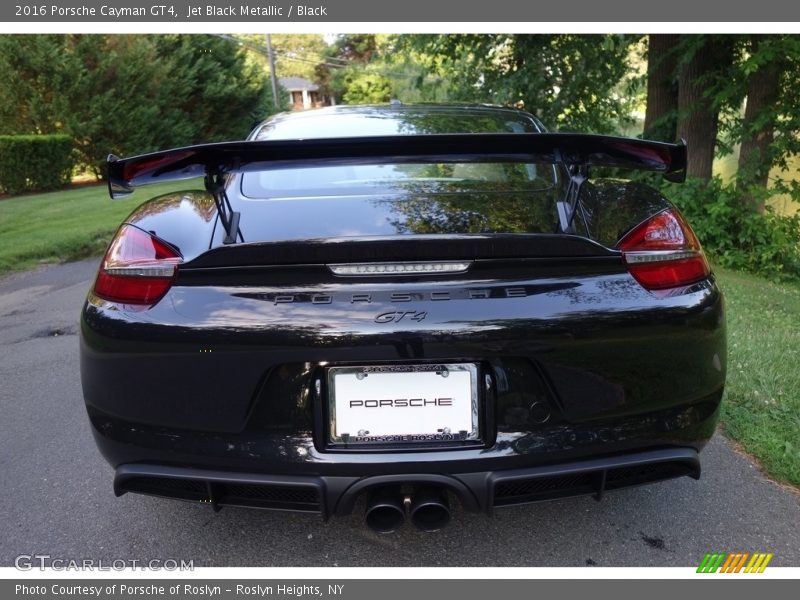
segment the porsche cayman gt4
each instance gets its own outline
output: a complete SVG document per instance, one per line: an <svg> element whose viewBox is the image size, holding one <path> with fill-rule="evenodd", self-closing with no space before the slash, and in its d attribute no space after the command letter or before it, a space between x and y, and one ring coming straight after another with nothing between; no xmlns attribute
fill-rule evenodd
<svg viewBox="0 0 800 600"><path fill-rule="evenodd" d="M603 176L604 172L654 171L675 182L685 178L686 146L599 135L548 133L534 116L519 110L480 106L392 106L330 108L276 116L258 126L246 141L208 144L107 161L110 194L119 198L148 183L187 179L185 191L156 197L136 208L120 227L103 259L81 316L81 372L86 406L98 447L115 470L115 494L134 492L209 504L310 512L326 517L348 514L361 502L370 528L391 532L407 519L426 531L444 527L455 502L468 511L489 513L498 507L584 494L600 498L606 491L700 473L698 454L715 429L725 378L724 302L697 238L678 210L656 189L640 182Z"/></svg>

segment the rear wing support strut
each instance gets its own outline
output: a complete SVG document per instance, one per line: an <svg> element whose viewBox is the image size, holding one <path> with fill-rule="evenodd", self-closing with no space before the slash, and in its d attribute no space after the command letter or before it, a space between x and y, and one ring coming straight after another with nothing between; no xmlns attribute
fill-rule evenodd
<svg viewBox="0 0 800 600"><path fill-rule="evenodd" d="M564 165L571 176L563 199L556 202L560 228L563 233L572 234L576 232L573 224L575 215L580 205L579 200L580 193L583 185L588 179L588 166L583 164Z"/></svg>
<svg viewBox="0 0 800 600"><path fill-rule="evenodd" d="M222 173L217 172L215 173L207 173L204 178L205 188L213 197L220 221L225 231L224 244L231 244L236 243L237 238L244 242L243 237L239 229L240 212L233 211L229 200L225 190L226 178Z"/></svg>

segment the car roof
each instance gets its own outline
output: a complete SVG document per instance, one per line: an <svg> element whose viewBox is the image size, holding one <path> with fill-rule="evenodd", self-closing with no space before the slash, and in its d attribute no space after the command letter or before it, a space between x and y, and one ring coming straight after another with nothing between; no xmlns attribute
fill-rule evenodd
<svg viewBox="0 0 800 600"><path fill-rule="evenodd" d="M485 104L403 104L394 102L386 105L344 105L277 114L258 125L251 135L250 139L270 139L296 137L347 137L363 135L382 135L424 133L444 133L509 132L518 131L541 132L546 130L532 114L519 109Z"/></svg>
<svg viewBox="0 0 800 600"><path fill-rule="evenodd" d="M436 113L456 113L460 114L471 113L483 114L488 113L508 113L530 118L534 117L529 113L518 108L489 104L451 103L419 103L407 104L394 101L386 104L341 105L322 107L308 110L279 113L266 120L272 120L290 118L315 118L340 114L373 114L377 112L401 114L405 112Z"/></svg>

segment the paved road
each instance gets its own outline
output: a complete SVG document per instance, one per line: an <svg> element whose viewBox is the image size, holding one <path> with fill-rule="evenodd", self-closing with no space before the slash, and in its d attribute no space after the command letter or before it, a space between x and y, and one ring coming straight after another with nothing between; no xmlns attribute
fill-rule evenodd
<svg viewBox="0 0 800 600"><path fill-rule="evenodd" d="M687 479L608 494L601 503L585 497L499 511L494 518L457 512L450 527L436 534L423 534L408 525L395 535L379 536L362 527L361 514L323 524L316 517L227 508L217 515L205 507L134 495L115 498L111 488L112 471L95 450L82 404L78 366L76 324L81 302L94 274L96 259L21 274L0 281L0 514L3 518L0 539L0 566L10 566L18 554L43 553L65 559L194 559L196 566L585 566L695 566L707 551L767 551L775 553L772 565L800 566L800 497L768 481L720 435L715 438L703 454L704 475L699 482Z"/></svg>

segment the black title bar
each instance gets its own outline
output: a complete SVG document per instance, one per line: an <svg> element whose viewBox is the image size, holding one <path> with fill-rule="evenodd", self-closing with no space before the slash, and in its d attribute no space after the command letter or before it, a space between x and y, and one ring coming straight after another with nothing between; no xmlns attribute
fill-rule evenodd
<svg viewBox="0 0 800 600"><path fill-rule="evenodd" d="M710 1L684 0L656 3L633 0L615 0L608 2L581 0L565 3L539 1L522 3L517 0L494 0L487 2L472 0L451 1L407 0L400 2L377 2L373 0L309 0L305 2L289 2L282 0L251 0L226 2L218 0L130 0L122 1L100 0L43 0L27 2L18 0L0 5L0 21L16 23L69 22L162 22L180 24L189 22L338 23L348 22L411 23L417 22L454 23L528 23L551 22L641 23L654 21L715 23L722 22L748 23L748 30L753 30L752 23L774 22L783 24L800 20L800 4L778 0L761 0L757 3L729 2L721 4Z"/></svg>

